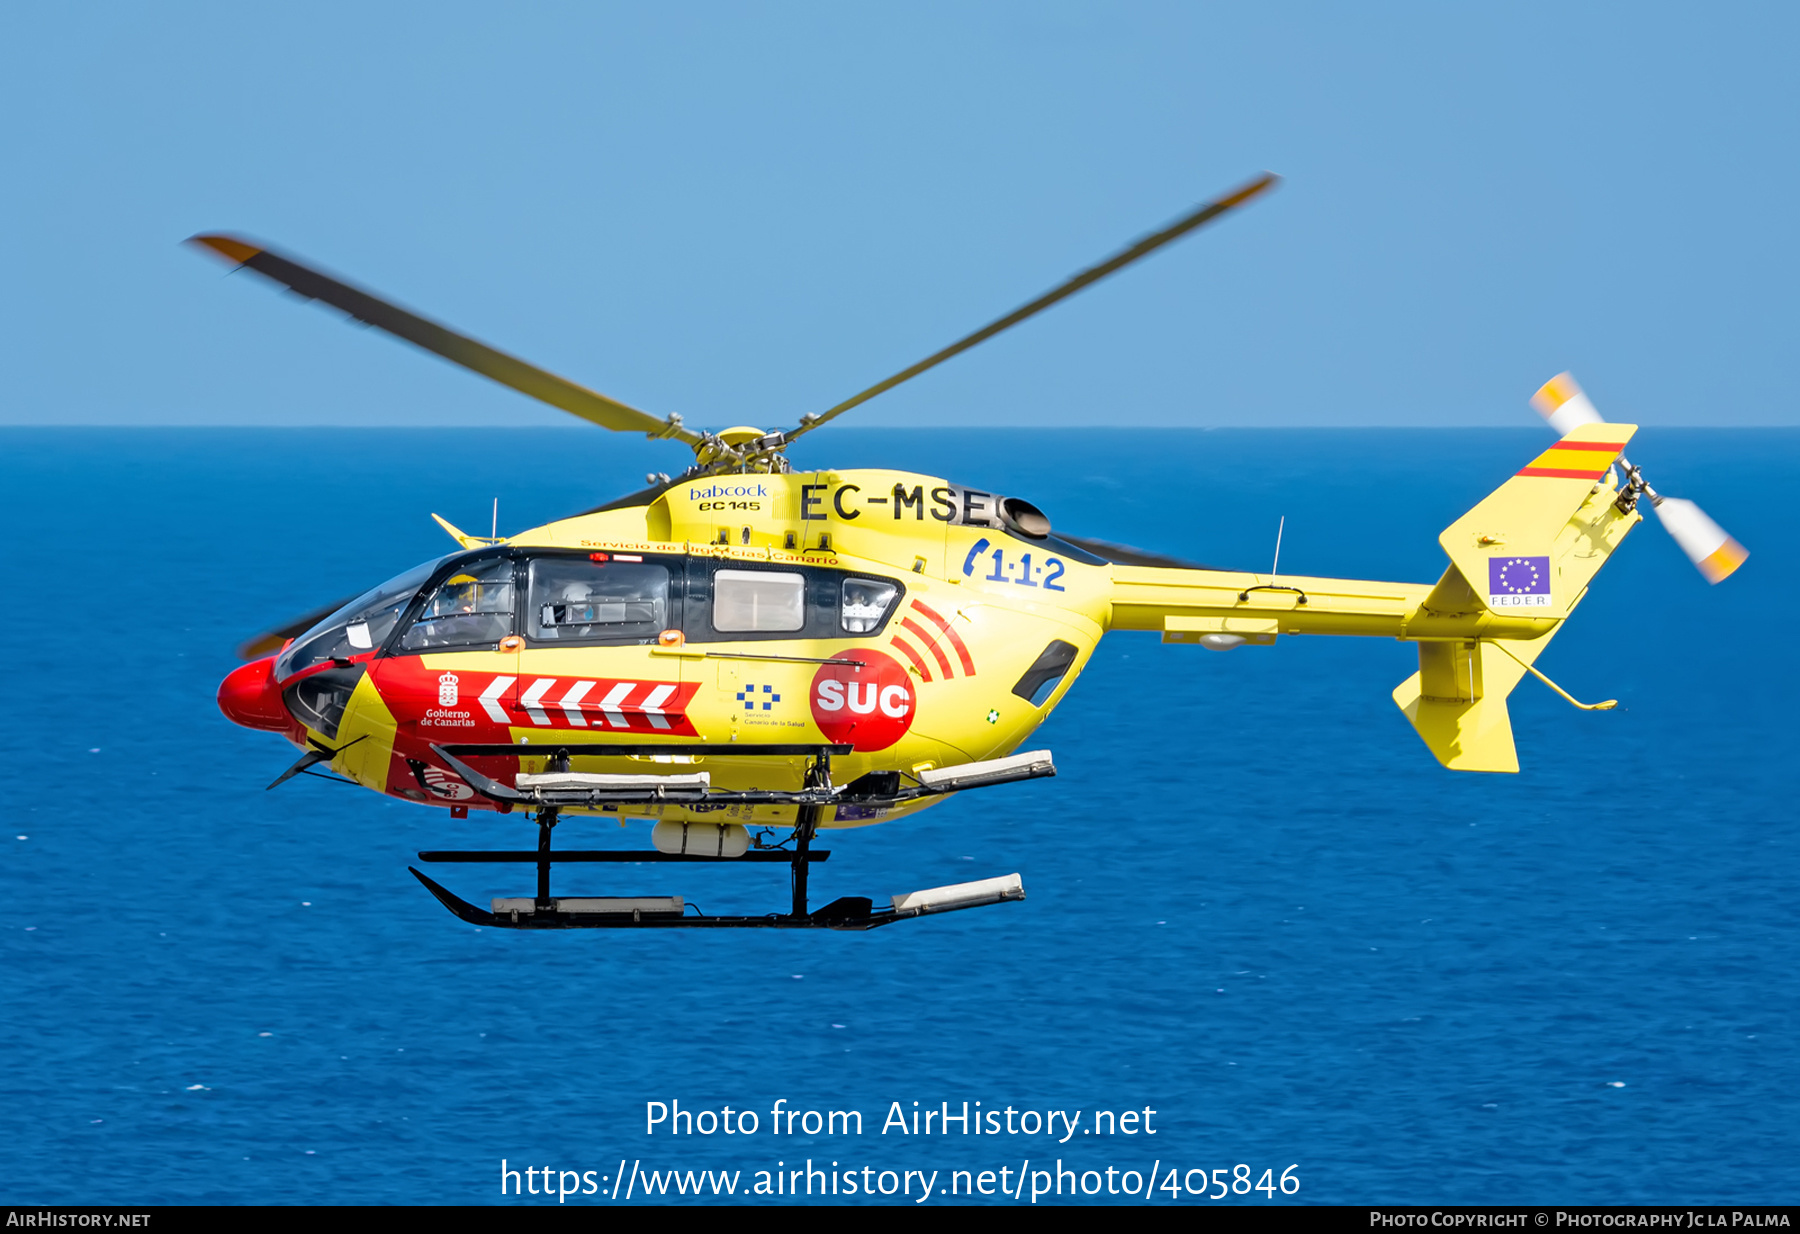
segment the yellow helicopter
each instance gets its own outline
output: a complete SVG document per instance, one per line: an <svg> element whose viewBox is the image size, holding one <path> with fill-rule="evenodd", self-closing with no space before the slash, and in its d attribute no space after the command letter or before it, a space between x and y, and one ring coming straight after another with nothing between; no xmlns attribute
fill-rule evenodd
<svg viewBox="0 0 1800 1234"><path fill-rule="evenodd" d="M473 906L414 868L411 873L463 921L511 928L740 927L867 929L919 916L1024 898L1018 874L874 900L849 896L809 911L806 884L817 832L898 820L954 793L1056 774L1049 751L1017 752L1067 693L1108 630L1157 630L1165 641L1225 651L1307 633L1372 636L1416 642L1420 667L1392 695L1440 764L1459 771L1518 771L1506 696L1528 673L1576 703L1534 666L1605 560L1638 521L1643 497L1712 582L1741 565L1746 552L1692 503L1657 495L1622 454L1635 426L1605 423L1566 373L1532 399L1560 437L1438 537L1450 563L1436 582L1402 583L1209 570L1059 532L1032 502L935 477L878 469L794 471L784 452L798 438L1259 196L1277 182L1267 174L1189 214L935 354L784 432L742 426L711 433L647 414L501 352L257 244L222 234L193 237L205 250L512 388L609 429L676 440L692 449L694 465L593 510L509 537L470 535L435 515L458 550L252 643L218 695L234 723L283 733L305 752L274 784L323 765L374 791L451 810L519 813L537 825L535 850L421 852L424 861L535 864L537 893ZM791 909L761 916L709 917L678 896L552 897L553 863L777 861L791 866ZM554 826L581 815L651 822L651 851L552 849Z"/></svg>

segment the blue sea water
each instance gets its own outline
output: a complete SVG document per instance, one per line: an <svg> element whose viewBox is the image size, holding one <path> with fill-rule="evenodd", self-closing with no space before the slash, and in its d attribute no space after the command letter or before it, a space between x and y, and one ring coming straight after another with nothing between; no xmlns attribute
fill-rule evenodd
<svg viewBox="0 0 1800 1234"><path fill-rule="evenodd" d="M1388 697L1416 665L1410 646L1376 640L1291 639L1226 655L1113 634L1036 742L1056 750L1057 779L963 796L915 819L831 837L814 902L1020 871L1028 900L869 932L503 932L455 922L405 872L421 847L528 846L530 827L513 819L465 820L309 778L263 792L294 752L276 737L233 728L212 701L241 638L447 549L428 512L484 531L497 495L502 533L588 507L677 464L673 447L576 430L0 430L0 520L10 539L0 746L8 752L0 880L0 1200L13 1203L499 1203L502 1166L594 1172L607 1198L622 1161L631 1169L767 1170L938 1170L938 1204L954 1170L1150 1170L1292 1171L1299 1202L1791 1203L1800 1192L1795 657L1782 621L1795 610L1796 549L1781 537L1800 472L1800 432L1645 430L1632 450L1662 489L1698 499L1753 551L1737 577L1709 589L1651 521L1635 532L1539 665L1580 698L1618 697L1618 711L1582 714L1528 680L1513 697L1521 775L1461 776L1437 767ZM810 438L798 463L897 465L1031 498L1062 528L1225 566L1263 568L1284 515L1287 571L1429 581L1443 568L1436 534L1544 445L1541 431L1521 431L835 432ZM1154 1135L884 1135L887 1114L963 1103L1031 1112L1153 1109ZM559 889L683 893L712 912L774 910L786 895L783 869L704 870L592 866L559 875ZM647 1102L758 1112L757 1135L645 1135ZM773 1135L769 1110L860 1110L862 1135ZM441 877L470 899L528 890L529 869L459 866ZM644 845L647 837L574 822L565 843Z"/></svg>

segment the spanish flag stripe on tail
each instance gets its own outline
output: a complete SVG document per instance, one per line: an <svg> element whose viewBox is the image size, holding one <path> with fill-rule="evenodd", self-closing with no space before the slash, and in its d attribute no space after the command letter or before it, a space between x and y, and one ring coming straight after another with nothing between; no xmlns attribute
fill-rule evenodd
<svg viewBox="0 0 1800 1234"><path fill-rule="evenodd" d="M1522 477L1599 480L1622 451L1622 444L1602 441L1570 441L1565 439L1548 449L1515 474Z"/></svg>

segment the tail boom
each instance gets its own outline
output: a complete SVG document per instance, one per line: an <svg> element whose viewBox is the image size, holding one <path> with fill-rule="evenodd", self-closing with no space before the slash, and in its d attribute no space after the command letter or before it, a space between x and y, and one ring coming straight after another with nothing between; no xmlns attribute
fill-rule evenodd
<svg viewBox="0 0 1800 1234"><path fill-rule="evenodd" d="M1584 596L1594 575L1642 517L1630 502L1622 509L1613 466L1635 426L1583 422L1442 533L1440 543L1452 561L1435 585L1115 565L1109 629L1160 630L1165 642L1201 642L1211 635L1236 634L1248 642L1272 643L1277 635L1320 634L1387 637L1417 643L1420 668L1393 692L1394 700L1441 764L1454 770L1516 772L1518 765L1506 699Z"/></svg>
<svg viewBox="0 0 1800 1234"><path fill-rule="evenodd" d="M1220 632L1365 636L1401 639L1486 637L1532 640L1555 628L1557 619L1534 614L1495 613L1481 607L1459 612L1433 612L1426 602L1441 589L1430 584L1114 565L1110 629L1158 631L1166 635ZM1170 636L1168 642L1192 641Z"/></svg>

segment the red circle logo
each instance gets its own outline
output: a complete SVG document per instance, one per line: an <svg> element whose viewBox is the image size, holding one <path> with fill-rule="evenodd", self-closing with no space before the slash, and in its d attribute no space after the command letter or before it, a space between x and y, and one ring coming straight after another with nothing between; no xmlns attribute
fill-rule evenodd
<svg viewBox="0 0 1800 1234"><path fill-rule="evenodd" d="M840 653L816 672L809 692L812 716L827 740L835 744L851 744L858 752L884 749L898 742L908 731L916 710L916 691L907 671L893 658L876 650L862 649Z"/></svg>

